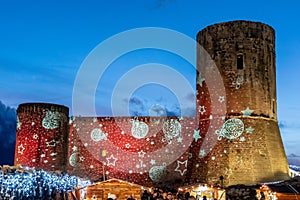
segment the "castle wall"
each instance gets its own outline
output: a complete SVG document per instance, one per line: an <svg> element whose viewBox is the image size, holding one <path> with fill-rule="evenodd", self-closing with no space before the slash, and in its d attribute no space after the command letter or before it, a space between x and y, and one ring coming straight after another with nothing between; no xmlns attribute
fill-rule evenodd
<svg viewBox="0 0 300 200"><path fill-rule="evenodd" d="M68 113L69 109L67 107L53 104L35 103L20 104L17 111L18 120L17 125L15 157L14 165L19 165L33 167L50 171L60 170L65 171L67 145L68 129Z"/></svg>
<svg viewBox="0 0 300 200"><path fill-rule="evenodd" d="M68 160L68 173L94 180L103 180L103 177L108 178L116 178L146 186L150 186L162 184L166 185L171 184L182 184L185 180L188 168L189 153L190 145L193 140L193 134L197 124L193 118L163 117L116 117L112 118L106 117L76 117L71 118Z"/></svg>

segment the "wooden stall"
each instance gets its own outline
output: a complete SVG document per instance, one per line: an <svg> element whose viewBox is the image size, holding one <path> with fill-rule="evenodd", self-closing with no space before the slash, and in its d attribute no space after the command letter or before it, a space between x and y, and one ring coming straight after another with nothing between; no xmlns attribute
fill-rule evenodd
<svg viewBox="0 0 300 200"><path fill-rule="evenodd" d="M202 200L203 196L206 196L208 200L218 199L219 200L225 200L226 198L226 194L224 189L217 187L210 186L206 184L195 184L197 185L193 185L181 187L178 190L178 192L180 192L184 194L188 192L190 193L190 196L192 196L197 200Z"/></svg>
<svg viewBox="0 0 300 200"><path fill-rule="evenodd" d="M132 197L136 200L140 200L141 199L141 195L143 190L147 190L150 188L145 187L132 183L117 179L109 179L109 180L96 183L90 186L81 189L81 193L86 193L83 195L81 195L81 198L89 200L105 200L109 197L116 198L114 199L121 200L127 200L127 198L131 196Z"/></svg>
<svg viewBox="0 0 300 200"><path fill-rule="evenodd" d="M259 189L258 194L258 199L263 198L261 199L270 200L299 200L300 198L300 177L296 176L288 180L272 183L262 185Z"/></svg>

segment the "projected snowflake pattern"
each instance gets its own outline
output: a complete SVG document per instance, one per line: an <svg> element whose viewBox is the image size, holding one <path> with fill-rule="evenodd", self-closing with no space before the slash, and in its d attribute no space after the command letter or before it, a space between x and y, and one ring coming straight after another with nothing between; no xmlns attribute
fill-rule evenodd
<svg viewBox="0 0 300 200"><path fill-rule="evenodd" d="M75 166L76 166L78 159L78 153L74 153L70 156L69 160L69 164L74 167Z"/></svg>
<svg viewBox="0 0 300 200"><path fill-rule="evenodd" d="M180 135L182 127L181 126L180 122L178 122L178 121L174 119L170 119L165 122L164 121L163 128L163 132L165 136L165 139L170 140L171 140L176 137Z"/></svg>
<svg viewBox="0 0 300 200"><path fill-rule="evenodd" d="M149 177L150 177L152 181L157 182L159 182L162 178L165 174L166 176L167 171L165 166L153 166L149 171Z"/></svg>
<svg viewBox="0 0 300 200"><path fill-rule="evenodd" d="M137 120L133 120L132 126L131 130L132 136L138 139L144 138L148 133L149 129L147 124L143 122L136 119Z"/></svg>
<svg viewBox="0 0 300 200"><path fill-rule="evenodd" d="M107 135L99 128L96 128L92 130L91 133L91 139L96 142L103 140L106 140L107 139Z"/></svg>
<svg viewBox="0 0 300 200"><path fill-rule="evenodd" d="M67 121L67 118L65 114L55 111L48 111L50 110L46 111L46 115L43 119L42 122L42 126L47 129L55 129L61 126L59 125L62 124Z"/></svg>
<svg viewBox="0 0 300 200"><path fill-rule="evenodd" d="M216 130L215 132L218 136L218 140L221 140L223 137L229 139L234 139L238 137L243 133L244 129L244 124L242 121L242 120L235 118L230 118L232 119L228 119L223 125L221 129L222 130Z"/></svg>

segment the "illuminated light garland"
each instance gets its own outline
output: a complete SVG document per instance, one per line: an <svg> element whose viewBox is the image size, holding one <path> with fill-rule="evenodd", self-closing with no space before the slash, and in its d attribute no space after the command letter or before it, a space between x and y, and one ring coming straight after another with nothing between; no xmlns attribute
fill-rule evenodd
<svg viewBox="0 0 300 200"><path fill-rule="evenodd" d="M13 199L27 199L31 198L38 199L55 199L56 195L64 194L69 191L75 190L76 188L91 185L91 181L82 181L77 177L66 174L59 173L55 174L49 173L43 170L39 170L31 169L27 167L13 167L7 166L1 167L0 165L0 199L4 199L8 198Z"/></svg>

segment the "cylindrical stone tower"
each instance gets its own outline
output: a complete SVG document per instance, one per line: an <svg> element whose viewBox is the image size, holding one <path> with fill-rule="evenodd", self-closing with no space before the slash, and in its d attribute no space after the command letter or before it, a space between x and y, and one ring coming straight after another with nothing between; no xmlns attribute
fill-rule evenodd
<svg viewBox="0 0 300 200"><path fill-rule="evenodd" d="M69 110L67 107L59 105L42 103L26 103L19 105L17 112L17 131L16 140L15 161L15 165L19 165L32 167L49 171L60 170L65 171L66 161L67 161L68 135L68 114Z"/></svg>
<svg viewBox="0 0 300 200"><path fill-rule="evenodd" d="M199 128L204 137L208 128L215 129L209 139L217 136L217 140L211 148L205 152L202 149L202 157L199 161L204 167L194 167L191 179L196 178L200 176L200 180L210 183L229 185L236 184L252 184L262 182L282 180L288 178L288 165L278 126L276 108L276 79L275 56L275 34L273 28L263 23L244 21L232 21L208 26L197 34L198 50L198 60L197 95L200 118ZM219 83L207 84L213 78L213 74L219 74L224 94L215 94L222 90ZM208 125L218 119L224 120L219 127ZM203 50L207 52L211 60L204 58ZM220 103L224 106L224 113L220 112ZM214 97L218 97L217 101L212 102ZM201 156L201 148L199 150Z"/></svg>

